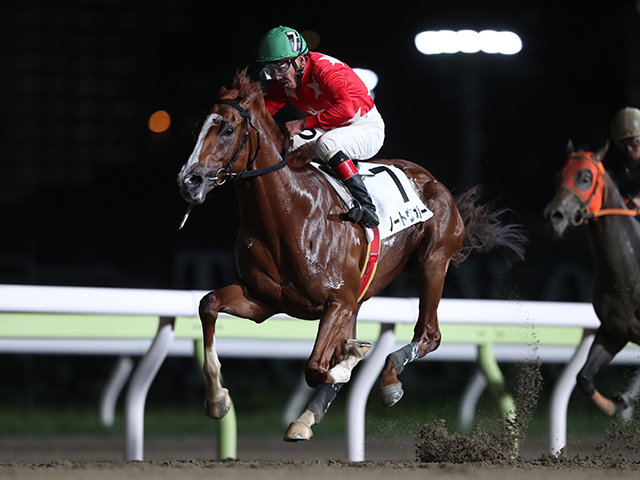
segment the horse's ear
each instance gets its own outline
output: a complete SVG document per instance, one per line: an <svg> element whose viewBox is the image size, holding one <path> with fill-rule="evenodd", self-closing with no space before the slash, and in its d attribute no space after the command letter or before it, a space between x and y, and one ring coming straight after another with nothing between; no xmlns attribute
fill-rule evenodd
<svg viewBox="0 0 640 480"><path fill-rule="evenodd" d="M570 155L574 153L575 152L573 144L571 140L569 140L566 147L567 154Z"/></svg>
<svg viewBox="0 0 640 480"><path fill-rule="evenodd" d="M600 149L594 153L594 159L599 162L602 162L608 150L609 146L609 141L607 141L605 145Z"/></svg>

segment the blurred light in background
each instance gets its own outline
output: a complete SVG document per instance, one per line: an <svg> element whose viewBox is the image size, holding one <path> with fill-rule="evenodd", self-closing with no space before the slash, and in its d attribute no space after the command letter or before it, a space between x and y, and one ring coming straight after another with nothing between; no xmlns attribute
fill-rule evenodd
<svg viewBox="0 0 640 480"><path fill-rule="evenodd" d="M316 31L310 30L305 30L300 33L305 40L310 51L311 50L316 50L320 42L320 35Z"/></svg>
<svg viewBox="0 0 640 480"><path fill-rule="evenodd" d="M374 96L374 89L378 83L378 75L371 70L358 68L352 68L355 72L365 84L373 98ZM321 38L319 33L313 30L305 30L300 33L306 41L309 50L316 50L320 44Z"/></svg>
<svg viewBox="0 0 640 480"><path fill-rule="evenodd" d="M519 36L513 32L505 31L499 32L491 30L486 30L478 32L471 30L454 31L450 30L442 30L438 31L425 31L416 35L415 40L416 48L422 53L426 55L450 53L476 53L481 51L488 54L499 54L510 55L518 53L522 48L522 42Z"/></svg>
<svg viewBox="0 0 640 480"><path fill-rule="evenodd" d="M359 76L373 96L373 89L377 86L378 82L378 75L374 72L370 70L366 69L357 68L353 68L354 72Z"/></svg>
<svg viewBox="0 0 640 480"><path fill-rule="evenodd" d="M167 130L171 124L171 120L170 116L167 112L163 110L159 110L152 114L149 119L148 125L150 130L156 133L161 133Z"/></svg>

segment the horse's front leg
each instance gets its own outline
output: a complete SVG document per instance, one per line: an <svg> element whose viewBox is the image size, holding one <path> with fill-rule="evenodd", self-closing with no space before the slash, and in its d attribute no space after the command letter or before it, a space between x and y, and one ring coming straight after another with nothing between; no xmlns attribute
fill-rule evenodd
<svg viewBox="0 0 640 480"><path fill-rule="evenodd" d="M291 423L284 437L285 441L293 442L310 439L312 435L311 427L321 421L341 388L350 378L351 372L372 346L369 342L354 341L357 309L346 309L339 305L334 305L326 313L321 321L314 349L305 369L306 382L311 386L321 385L317 395L298 419ZM331 368L331 363L336 364Z"/></svg>
<svg viewBox="0 0 640 480"><path fill-rule="evenodd" d="M587 360L585 364L577 376L577 384L584 394L592 400L602 413L608 416L612 416L617 413L633 405L632 399L627 398L623 395L619 395L611 399L604 396L595 388L594 377L601 368L609 364L616 354L626 345L627 341L623 339L617 339L608 334L600 327L597 332L593 343L590 349Z"/></svg>
<svg viewBox="0 0 640 480"><path fill-rule="evenodd" d="M215 327L219 312L223 312L232 315L253 320L258 323L263 321L275 313L274 309L251 298L245 287L239 284L234 284L219 290L213 291L204 296L200 302L199 313L203 330L204 355L203 372L206 384L205 405L205 411L208 416L215 419L221 419L228 413L231 402L228 390L221 385L220 378L220 370L221 366L215 346Z"/></svg>
<svg viewBox="0 0 640 480"><path fill-rule="evenodd" d="M284 436L284 440L288 442L296 442L302 440L309 440L313 434L311 430L312 426L319 423L324 417L329 407L342 387L350 378L352 369L361 361L372 346L371 342L366 342L350 339L345 342L343 350L344 358L341 362L329 371L328 379L330 383L326 383L321 387L313 400L304 412L296 421L292 422ZM333 379L338 377L340 380Z"/></svg>
<svg viewBox="0 0 640 480"><path fill-rule="evenodd" d="M438 324L437 309L440 301L449 260L445 255L432 255L423 263L424 267L419 270L420 295L419 316L414 331L413 341L400 349L388 355L385 365L380 375L379 388L379 393L381 404L387 407L394 405L400 400L404 392L398 376L404 369L407 364L416 360L437 349L440 345L441 335Z"/></svg>

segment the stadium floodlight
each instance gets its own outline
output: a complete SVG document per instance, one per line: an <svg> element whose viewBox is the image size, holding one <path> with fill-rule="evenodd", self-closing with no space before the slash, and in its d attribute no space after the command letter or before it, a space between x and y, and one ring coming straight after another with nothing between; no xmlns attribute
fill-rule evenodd
<svg viewBox="0 0 640 480"><path fill-rule="evenodd" d="M416 35L415 40L416 48L424 55L462 53L476 53L481 51L488 54L495 54L512 55L518 53L522 48L522 41L516 33L508 31L485 30L478 32L471 30L454 31L450 30L442 30L438 31L425 31Z"/></svg>
<svg viewBox="0 0 640 480"><path fill-rule="evenodd" d="M462 30L456 33L456 35L459 39L459 51L463 53L477 53L481 48L480 46L479 33L475 31L471 30Z"/></svg>

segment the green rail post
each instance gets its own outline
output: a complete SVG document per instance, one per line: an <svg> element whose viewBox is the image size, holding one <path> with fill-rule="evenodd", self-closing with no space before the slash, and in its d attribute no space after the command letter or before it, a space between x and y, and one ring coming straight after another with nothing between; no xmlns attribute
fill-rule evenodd
<svg viewBox="0 0 640 480"><path fill-rule="evenodd" d="M513 456L516 456L519 448L517 438L516 425L516 409L514 399L505 389L505 380L493 353L493 346L490 342L478 345L478 361L481 369L486 377L491 394L498 400L503 418L509 430L515 436Z"/></svg>
<svg viewBox="0 0 640 480"><path fill-rule="evenodd" d="M237 459L237 421L233 401L231 401L230 409L226 416L219 421L218 438L218 458L222 460L225 459ZM203 340L194 340L194 349L198 363L202 369L204 361L204 351ZM220 380L223 382L221 375Z"/></svg>

